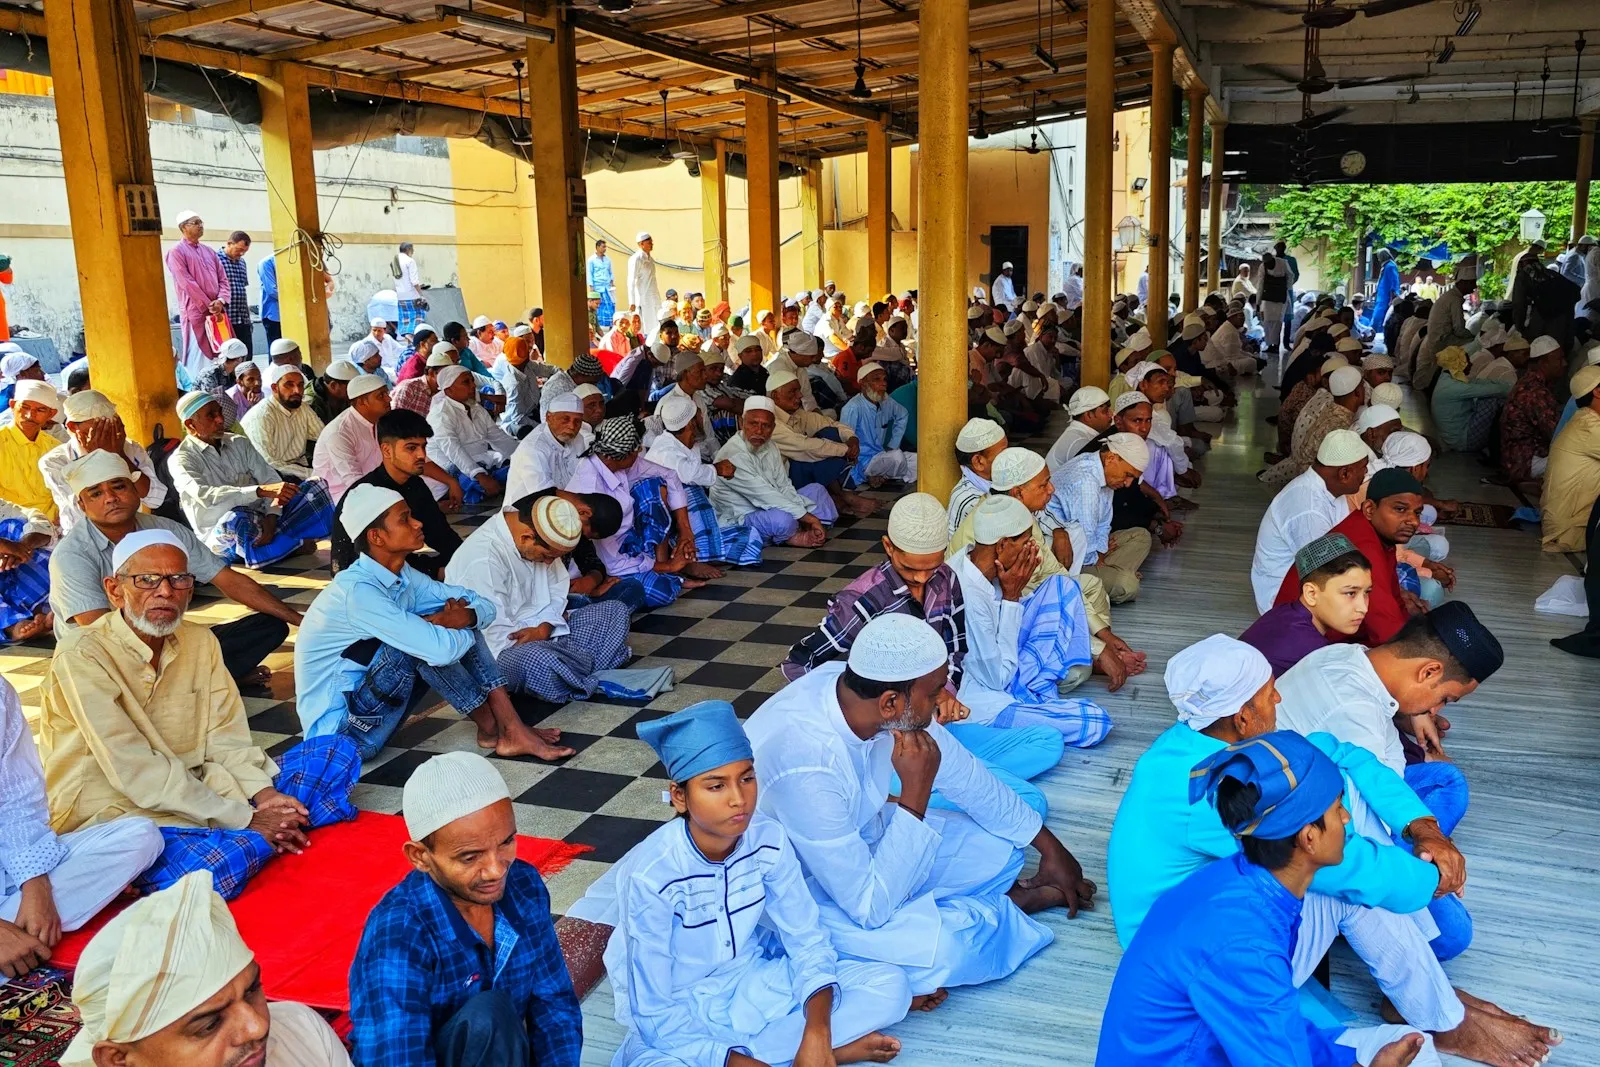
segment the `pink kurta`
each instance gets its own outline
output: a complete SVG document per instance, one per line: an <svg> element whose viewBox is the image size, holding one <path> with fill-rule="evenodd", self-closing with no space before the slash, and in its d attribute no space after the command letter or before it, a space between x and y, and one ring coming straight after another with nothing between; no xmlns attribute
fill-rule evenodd
<svg viewBox="0 0 1600 1067"><path fill-rule="evenodd" d="M193 378L198 379L217 352L204 329L210 303L215 300L227 303L231 295L227 278L215 251L204 244L192 244L185 239L179 241L166 253L165 263L172 276L179 300L183 348L181 362Z"/></svg>

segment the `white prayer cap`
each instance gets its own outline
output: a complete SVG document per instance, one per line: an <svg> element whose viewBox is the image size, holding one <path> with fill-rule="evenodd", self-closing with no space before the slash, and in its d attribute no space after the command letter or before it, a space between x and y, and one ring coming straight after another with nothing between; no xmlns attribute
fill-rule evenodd
<svg viewBox="0 0 1600 1067"><path fill-rule="evenodd" d="M165 528L153 528L134 531L124 536L115 546L112 555L112 568L114 573L119 571L134 556L145 549L161 545L174 547L188 559L187 546L172 532Z"/></svg>
<svg viewBox="0 0 1600 1067"><path fill-rule="evenodd" d="M1031 529L1034 522L1033 516L1022 502L1013 497L1005 495L992 495L983 499L975 509L972 530L975 542L984 545L996 544L1003 539L1020 535Z"/></svg>
<svg viewBox="0 0 1600 1067"><path fill-rule="evenodd" d="M1203 322L1190 322L1186 320L1182 328L1181 334L1182 340L1191 340L1205 332L1205 326Z"/></svg>
<svg viewBox="0 0 1600 1067"><path fill-rule="evenodd" d="M591 396L599 396L604 397L602 391L596 386L592 384L586 383L576 387L573 391L571 395L576 396L581 402Z"/></svg>
<svg viewBox="0 0 1600 1067"><path fill-rule="evenodd" d="M1385 355L1367 355L1361 361L1362 370L1370 370L1391 369L1395 366L1393 359Z"/></svg>
<svg viewBox="0 0 1600 1067"><path fill-rule="evenodd" d="M1004 492L1018 487L1026 483L1046 468L1044 458L1030 449L1013 446L1002 451L993 461L991 473L991 485L994 490Z"/></svg>
<svg viewBox="0 0 1600 1067"><path fill-rule="evenodd" d="M1563 347L1560 341L1550 335L1542 335L1533 340L1530 349L1530 358L1539 358L1549 353L1562 351Z"/></svg>
<svg viewBox="0 0 1600 1067"><path fill-rule="evenodd" d="M1006 335L1000 327L990 326L983 332L983 337L992 343L1002 347L1006 345Z"/></svg>
<svg viewBox="0 0 1600 1067"><path fill-rule="evenodd" d="M1400 420L1400 414L1393 408L1384 405L1372 404L1363 409L1352 427L1355 433L1359 433Z"/></svg>
<svg viewBox="0 0 1600 1067"><path fill-rule="evenodd" d="M132 478L132 473L124 457L101 449L96 449L69 463L62 470L70 491L75 495L92 486L120 478Z"/></svg>
<svg viewBox="0 0 1600 1067"><path fill-rule="evenodd" d="M1600 366L1592 365L1587 365L1578 370L1573 376L1570 383L1571 396L1575 399L1580 399L1595 391L1600 385Z"/></svg>
<svg viewBox="0 0 1600 1067"><path fill-rule="evenodd" d="M1170 659L1164 674L1164 681L1179 721L1199 731L1216 722L1238 713L1272 678L1272 668L1263 654L1250 645L1226 635L1216 634L1184 649Z"/></svg>
<svg viewBox="0 0 1600 1067"><path fill-rule="evenodd" d="M1075 418L1108 404L1110 400L1108 393L1104 390L1093 386L1083 386L1076 390L1069 399L1067 408L1069 415Z"/></svg>
<svg viewBox="0 0 1600 1067"><path fill-rule="evenodd" d="M997 422L987 418L970 418L964 425L958 434L955 444L956 450L970 454L981 452L1007 437L1004 430Z"/></svg>
<svg viewBox="0 0 1600 1067"><path fill-rule="evenodd" d="M983 301L986 300L987 294L985 289L981 284L973 287L973 297L979 301Z"/></svg>
<svg viewBox="0 0 1600 1067"><path fill-rule="evenodd" d="M1007 321L1001 329L1002 334L1008 338L1022 332L1027 326L1021 318L1014 318Z"/></svg>
<svg viewBox="0 0 1600 1067"><path fill-rule="evenodd" d="M380 346L369 336L359 339L350 345L347 354L347 359L354 363L362 363L381 352Z"/></svg>
<svg viewBox="0 0 1600 1067"><path fill-rule="evenodd" d="M1504 343L1508 335L1506 328L1498 317L1491 315L1482 323L1478 332L1479 344L1486 348L1491 348Z"/></svg>
<svg viewBox="0 0 1600 1067"><path fill-rule="evenodd" d="M1336 429L1329 432L1320 444L1316 457L1317 463L1329 467L1341 467L1358 463L1370 457L1370 451L1355 431L1344 429Z"/></svg>
<svg viewBox="0 0 1600 1067"><path fill-rule="evenodd" d="M758 311L753 321L759 324L766 318L774 314L773 310L767 309Z"/></svg>
<svg viewBox="0 0 1600 1067"><path fill-rule="evenodd" d="M558 413L581 414L583 410L583 398L574 391L562 394L552 399L547 406L547 413Z"/></svg>
<svg viewBox="0 0 1600 1067"><path fill-rule="evenodd" d="M1479 275L1478 257L1474 254L1468 254L1457 263L1454 272L1454 277L1458 280L1476 280Z"/></svg>
<svg viewBox="0 0 1600 1067"><path fill-rule="evenodd" d="M437 330L429 324L425 322L414 324L412 331L412 336L415 337L425 333L437 335Z"/></svg>
<svg viewBox="0 0 1600 1067"><path fill-rule="evenodd" d="M776 417L776 408L772 401L766 396L752 395L744 400L743 411L746 415L753 411L764 411Z"/></svg>
<svg viewBox="0 0 1600 1067"><path fill-rule="evenodd" d="M376 328L379 327L387 328L388 324L387 320L380 316L374 316L369 321L369 326Z"/></svg>
<svg viewBox="0 0 1600 1067"><path fill-rule="evenodd" d="M532 334L532 328L528 324L519 322L511 327L509 333L513 337L526 337Z"/></svg>
<svg viewBox="0 0 1600 1067"><path fill-rule="evenodd" d="M403 501L403 497L396 490L365 483L358 483L349 490L342 499L340 521L347 535L358 542L363 532L393 506Z"/></svg>
<svg viewBox="0 0 1600 1067"><path fill-rule="evenodd" d="M1114 314L1119 316L1126 314L1128 307L1127 301L1120 298L1113 302L1112 309Z"/></svg>
<svg viewBox="0 0 1600 1067"><path fill-rule="evenodd" d="M863 381L870 374L876 372L882 372L886 374L885 367L881 363L870 360L860 365L857 372L857 380L858 384Z"/></svg>
<svg viewBox="0 0 1600 1067"><path fill-rule="evenodd" d="M473 320L472 329L474 331L480 330L484 327L492 325L492 320L485 315L479 315Z"/></svg>
<svg viewBox="0 0 1600 1067"><path fill-rule="evenodd" d="M346 359L331 362L324 371L324 377L348 383L353 381L364 372L354 363Z"/></svg>
<svg viewBox="0 0 1600 1067"><path fill-rule="evenodd" d="M1583 234L1576 243L1578 248L1583 249L1591 247L1597 243L1596 238L1589 234Z"/></svg>
<svg viewBox="0 0 1600 1067"><path fill-rule="evenodd" d="M1020 310L1027 313L1037 313L1038 309L1038 304L1030 299L1023 303Z"/></svg>
<svg viewBox="0 0 1600 1067"><path fill-rule="evenodd" d="M701 363L708 368L724 367L725 354L714 346L707 346L698 353Z"/></svg>
<svg viewBox="0 0 1600 1067"><path fill-rule="evenodd" d="M226 339L220 346L216 358L220 360L239 359L249 358L249 350L241 339L235 337Z"/></svg>
<svg viewBox="0 0 1600 1067"><path fill-rule="evenodd" d="M925 620L908 614L886 613L873 618L857 634L848 654L848 667L855 675L871 681L888 682L912 681L932 673L948 662L948 651L942 638Z"/></svg>
<svg viewBox="0 0 1600 1067"><path fill-rule="evenodd" d="M1047 314L1054 313L1059 314L1061 310L1053 301L1048 301L1038 306L1037 311L1038 316L1042 318Z"/></svg>
<svg viewBox="0 0 1600 1067"><path fill-rule="evenodd" d="M567 501L555 496L547 496L535 501L531 509L531 524L540 538L553 547L564 550L575 548L582 536L582 523L576 507Z"/></svg>
<svg viewBox="0 0 1600 1067"><path fill-rule="evenodd" d="M460 377L473 375L471 370L458 364L453 364L440 370L436 378L437 385L441 391L450 388Z"/></svg>
<svg viewBox="0 0 1600 1067"><path fill-rule="evenodd" d="M181 227L189 221L201 218L200 214L191 210L180 212L176 219L176 225Z"/></svg>
<svg viewBox="0 0 1600 1067"><path fill-rule="evenodd" d="M78 423L99 419L116 417L117 411L113 403L101 392L90 388L71 395L64 401L62 411L65 422Z"/></svg>
<svg viewBox="0 0 1600 1067"><path fill-rule="evenodd" d="M1205 326L1204 316L1198 311L1193 311L1184 315L1181 321L1184 326L1195 325Z"/></svg>
<svg viewBox="0 0 1600 1067"><path fill-rule="evenodd" d="M659 309L657 321L659 326L663 326L668 323L676 323L676 309L672 302L668 302L668 304Z"/></svg>
<svg viewBox="0 0 1600 1067"><path fill-rule="evenodd" d="M1013 269L1013 262L1007 261L1002 263L1002 270Z"/></svg>
<svg viewBox="0 0 1600 1067"><path fill-rule="evenodd" d="M217 399L209 393L202 391L191 391L180 397L175 406L181 421L186 422L210 405L217 403Z"/></svg>
<svg viewBox="0 0 1600 1067"><path fill-rule="evenodd" d="M1330 355L1319 368L1319 372L1325 375L1331 374L1338 369L1351 366L1347 360L1338 355Z"/></svg>
<svg viewBox="0 0 1600 1067"><path fill-rule="evenodd" d="M820 350L818 339L814 335L798 330L790 333L784 343L784 347L790 352L801 355L810 355L817 354Z"/></svg>
<svg viewBox="0 0 1600 1067"><path fill-rule="evenodd" d="M731 351L736 355L749 348L759 348L761 344L759 337L753 333L747 333L734 340L731 346Z"/></svg>
<svg viewBox="0 0 1600 1067"><path fill-rule="evenodd" d="M1354 367L1346 366L1334 371L1329 378L1329 391L1336 397L1341 397L1349 394L1360 386L1362 379L1360 370Z"/></svg>
<svg viewBox="0 0 1600 1067"><path fill-rule="evenodd" d="M426 368L440 368L454 365L456 361L450 357L457 355L457 350L454 345L447 343L439 343L431 350L426 362Z"/></svg>
<svg viewBox="0 0 1600 1067"><path fill-rule="evenodd" d="M1147 468L1150 458L1148 445L1144 439L1133 433L1119 432L1110 435L1106 440L1107 448L1134 467L1137 471L1142 472Z"/></svg>
<svg viewBox="0 0 1600 1067"><path fill-rule="evenodd" d="M286 364L272 364L267 371L268 385L275 386L289 376L296 376L304 380L303 372L298 365Z"/></svg>
<svg viewBox="0 0 1600 1067"><path fill-rule="evenodd" d="M798 380L797 375L785 368L780 368L770 371L766 383L766 391L769 396L773 393L787 385Z"/></svg>
<svg viewBox="0 0 1600 1067"><path fill-rule="evenodd" d="M1129 385L1135 388L1139 388L1146 377L1152 373L1165 370L1159 364L1148 361L1141 361L1125 372L1125 379Z"/></svg>
<svg viewBox="0 0 1600 1067"><path fill-rule="evenodd" d="M675 378L681 376L690 370L700 365L699 351L691 349L684 349L675 353L670 362L671 373Z"/></svg>
<svg viewBox="0 0 1600 1067"><path fill-rule="evenodd" d="M298 343L293 339L281 337L271 343L269 347L269 356L274 358L283 355L299 351Z"/></svg>
<svg viewBox="0 0 1600 1067"><path fill-rule="evenodd" d="M726 324L719 322L712 327L711 335L712 339L717 339L729 335L730 331Z"/></svg>
<svg viewBox="0 0 1600 1067"><path fill-rule="evenodd" d="M985 317L986 313L985 308L980 305L974 305L968 308L967 318L969 322L975 322Z"/></svg>
<svg viewBox="0 0 1600 1067"><path fill-rule="evenodd" d="M1151 404L1150 399L1140 391L1130 390L1119 395L1113 404L1113 414L1119 414L1131 407L1141 404Z"/></svg>
<svg viewBox="0 0 1600 1067"><path fill-rule="evenodd" d="M902 497L892 507L888 521L887 535L892 544L902 551L911 554L943 553L949 545L949 529L946 509L935 496L927 493L918 492Z"/></svg>
<svg viewBox="0 0 1600 1067"><path fill-rule="evenodd" d="M859 302L854 305L853 311L853 315L857 317L871 314L871 305L866 302Z"/></svg>
<svg viewBox="0 0 1600 1067"><path fill-rule="evenodd" d="M1526 350L1530 349L1530 344L1528 340L1514 330L1510 332L1502 343L1504 348L1508 352Z"/></svg>
<svg viewBox="0 0 1600 1067"><path fill-rule="evenodd" d="M1425 436L1409 431L1399 431L1392 434L1386 439L1383 449L1383 457L1390 465L1398 467L1413 467L1430 460L1432 452L1430 444Z"/></svg>
<svg viewBox="0 0 1600 1067"><path fill-rule="evenodd" d="M210 871L189 872L172 886L133 903L107 923L83 949L74 976L73 999L81 1015L82 1027L62 1056L63 1067L89 1067L94 1063L93 1048L102 1041L132 1043L150 1036L179 1020L218 993L247 968L255 956L239 935L227 903L214 890Z"/></svg>
<svg viewBox="0 0 1600 1067"><path fill-rule="evenodd" d="M1127 345L1136 350L1141 350L1153 346L1153 340L1147 328L1142 327L1127 339Z"/></svg>
<svg viewBox="0 0 1600 1067"><path fill-rule="evenodd" d="M360 374L348 383L347 392L348 398L353 401L363 396L388 387L385 379L378 375Z"/></svg>
<svg viewBox="0 0 1600 1067"><path fill-rule="evenodd" d="M455 751L434 756L419 766L406 781L402 794L402 806L408 834L418 843L450 823L510 798L509 790L501 774L487 759L475 752Z"/></svg>
<svg viewBox="0 0 1600 1067"><path fill-rule="evenodd" d="M1344 323L1335 322L1327 331L1330 337L1337 339L1342 339L1350 334L1349 328Z"/></svg>
<svg viewBox="0 0 1600 1067"><path fill-rule="evenodd" d="M23 380L16 384L13 394L13 401L18 403L28 401L47 407L54 411L62 408L62 402L55 388L45 381L33 380Z"/></svg>
<svg viewBox="0 0 1600 1067"><path fill-rule="evenodd" d="M1589 349L1585 358L1585 365L1591 366L1600 365L1600 343Z"/></svg>
<svg viewBox="0 0 1600 1067"><path fill-rule="evenodd" d="M38 365L38 361L35 357L24 352L18 346L12 345L11 349L0 361L0 374L8 381L16 380L17 376L31 368Z"/></svg>
<svg viewBox="0 0 1600 1067"><path fill-rule="evenodd" d="M679 393L673 392L667 394L661 402L658 413L664 427L671 433L682 429L695 419L699 409L692 399Z"/></svg>
<svg viewBox="0 0 1600 1067"><path fill-rule="evenodd" d="M1385 382L1374 387L1370 399L1371 403L1384 405L1398 410L1403 403L1404 393L1400 385L1392 382Z"/></svg>
<svg viewBox="0 0 1600 1067"><path fill-rule="evenodd" d="M639 231L636 235L635 241L638 243L652 239L651 234L647 231Z"/></svg>

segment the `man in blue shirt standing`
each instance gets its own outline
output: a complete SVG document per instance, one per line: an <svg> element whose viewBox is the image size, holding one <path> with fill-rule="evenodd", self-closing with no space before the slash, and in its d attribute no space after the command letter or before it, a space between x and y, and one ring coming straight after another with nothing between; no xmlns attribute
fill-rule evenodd
<svg viewBox="0 0 1600 1067"><path fill-rule="evenodd" d="M604 239L595 241L593 255L586 261L588 291L598 297L599 303L596 313L597 321L602 324L610 324L615 314L614 292L615 288L614 271L607 254L607 243Z"/></svg>
<svg viewBox="0 0 1600 1067"><path fill-rule="evenodd" d="M410 840L402 848L414 869L371 912L349 974L354 1058L358 1067L476 1067L482 1065L578 1067L582 1045L582 1016L551 920L549 892L535 867L516 858L516 823L508 788L498 770L480 755L457 751L436 756L421 765L404 784L402 803Z"/></svg>
<svg viewBox="0 0 1600 1067"><path fill-rule="evenodd" d="M275 255L269 255L258 264L258 277L261 289L260 313L269 346L282 337Z"/></svg>

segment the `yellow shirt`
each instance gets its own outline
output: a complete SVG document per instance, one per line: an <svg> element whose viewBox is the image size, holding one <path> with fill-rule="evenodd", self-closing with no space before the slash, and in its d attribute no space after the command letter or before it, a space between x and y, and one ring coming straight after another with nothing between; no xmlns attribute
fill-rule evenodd
<svg viewBox="0 0 1600 1067"><path fill-rule="evenodd" d="M1543 549L1548 552L1582 552L1586 546L1586 527L1589 514L1600 491L1600 415L1591 408L1581 408L1551 444L1541 501L1542 511Z"/></svg>
<svg viewBox="0 0 1600 1067"><path fill-rule="evenodd" d="M13 424L0 429L0 498L25 509L36 510L48 517L52 523L58 519L58 509L38 465L45 455L63 444L42 430L36 439L30 442L22 431Z"/></svg>
<svg viewBox="0 0 1600 1067"><path fill-rule="evenodd" d="M60 834L127 815L145 816L163 826L243 829L254 814L248 799L272 784L278 768L252 741L242 700L223 662L218 642L206 627L185 622L165 641L157 668L150 667L150 649L115 610L63 637L43 683L37 732L53 827Z"/></svg>

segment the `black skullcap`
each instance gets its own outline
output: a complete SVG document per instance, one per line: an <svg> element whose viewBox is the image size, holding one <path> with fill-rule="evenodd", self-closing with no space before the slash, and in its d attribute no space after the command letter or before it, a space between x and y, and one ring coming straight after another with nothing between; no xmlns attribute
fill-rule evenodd
<svg viewBox="0 0 1600 1067"><path fill-rule="evenodd" d="M1502 646L1490 631L1480 622L1467 604L1460 601L1447 601L1428 613L1426 617L1436 635L1466 672L1477 682L1483 682L1502 666L1504 659Z"/></svg>
<svg viewBox="0 0 1600 1067"><path fill-rule="evenodd" d="M1368 499L1376 503L1390 496L1401 494L1410 494L1423 495L1424 487L1410 471L1402 468L1386 468L1373 476L1368 484L1366 495Z"/></svg>

